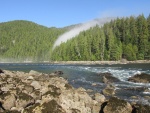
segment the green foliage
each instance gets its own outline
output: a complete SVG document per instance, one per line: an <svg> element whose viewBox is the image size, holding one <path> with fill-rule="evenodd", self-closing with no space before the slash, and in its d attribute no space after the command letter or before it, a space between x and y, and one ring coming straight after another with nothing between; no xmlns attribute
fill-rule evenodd
<svg viewBox="0 0 150 113"><path fill-rule="evenodd" d="M18 62L19 60L21 61L25 60L30 61L30 60L35 61L46 60L50 60L50 53L52 46L54 42L58 36L59 35L65 31L66 30L54 28L48 28L37 24L32 22L20 20L18 21L13 21L2 23L0 23L0 56L1 60L6 58L10 60L16 59Z"/></svg>
<svg viewBox="0 0 150 113"><path fill-rule="evenodd" d="M103 27L99 27L98 25L89 29L89 30L82 32L77 36L74 38L62 44L54 50L55 55L51 58L54 60L66 60L64 61L71 60L79 60L77 61L84 60L90 60L94 61L99 60L120 60L123 58L129 60L139 60L150 59L150 15L147 19L142 15L137 16L139 17L134 17L132 16L128 18L117 18L117 19L105 24L104 25Z"/></svg>
<svg viewBox="0 0 150 113"><path fill-rule="evenodd" d="M92 27L88 30L82 32L81 31L79 35L72 39L67 41L66 43L62 43L60 46L56 47L52 53L52 47L54 43L58 36L65 32L66 30L70 29L76 25L64 27L66 28L48 28L29 21L15 21L0 23L0 62L3 59L10 60L17 59L17 61L24 61L24 60L28 61L32 60L33 61L48 61L52 60L57 61L82 61L111 60L120 60L123 58L129 60L139 60L150 59L150 15L146 19L142 14L137 17L132 16L128 18L118 18L114 20L109 23L104 24L104 26L100 28L97 24L95 27Z"/></svg>

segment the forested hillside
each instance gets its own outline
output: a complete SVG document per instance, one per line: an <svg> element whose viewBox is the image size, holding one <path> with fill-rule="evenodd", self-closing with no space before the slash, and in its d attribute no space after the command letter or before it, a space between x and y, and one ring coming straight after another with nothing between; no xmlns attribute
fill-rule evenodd
<svg viewBox="0 0 150 113"><path fill-rule="evenodd" d="M61 61L76 60L78 61L83 60L93 60L91 61L100 60L119 60L123 58L129 60L139 60L150 59L150 16L147 18L144 17L144 15L140 15L137 17L133 17L133 16L125 18L118 18L106 24L102 27L101 28L97 25L98 26L89 29L89 30L82 32L77 36L66 43L63 43L53 51L53 54L52 59L55 60L63 60Z"/></svg>
<svg viewBox="0 0 150 113"><path fill-rule="evenodd" d="M75 25L68 26L63 28L56 28L54 27L50 28L28 21L19 20L1 23L0 24L0 62L9 60L10 61L15 59L17 61L49 61L53 60L62 61L83 61L90 60L94 61L99 60L118 60L122 59L133 60L139 60L150 59L150 16L146 18L142 14L137 17L133 17L133 16L125 18L118 18L114 20L109 23L107 23L102 27L97 26L93 27L86 31L80 33L79 35L55 48L51 54L52 47L55 41L58 37L69 29L73 28Z"/></svg>
<svg viewBox="0 0 150 113"><path fill-rule="evenodd" d="M12 21L8 22L0 23L0 61L15 60L16 58L16 61L21 61L25 60L30 61L30 60L35 61L50 60L50 52L53 44L57 37L64 32L65 32L65 29L52 28L48 28L37 24L29 21L18 20L16 21Z"/></svg>

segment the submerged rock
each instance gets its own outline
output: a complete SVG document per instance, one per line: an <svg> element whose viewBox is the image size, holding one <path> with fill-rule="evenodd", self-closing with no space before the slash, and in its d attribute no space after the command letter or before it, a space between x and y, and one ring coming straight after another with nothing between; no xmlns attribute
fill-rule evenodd
<svg viewBox="0 0 150 113"><path fill-rule="evenodd" d="M150 83L150 74L142 73L141 74L137 74L132 77L131 77L127 80L131 82L142 83Z"/></svg>

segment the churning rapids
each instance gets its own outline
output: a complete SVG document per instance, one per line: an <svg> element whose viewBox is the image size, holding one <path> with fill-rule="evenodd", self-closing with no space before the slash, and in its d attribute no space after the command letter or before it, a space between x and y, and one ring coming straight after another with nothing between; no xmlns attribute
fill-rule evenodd
<svg viewBox="0 0 150 113"><path fill-rule="evenodd" d="M127 79L137 73L141 72L150 74L150 65L149 63L145 64L123 64L103 65L66 65L58 64L38 63L33 63L25 64L27 63L19 64L20 63L15 64L11 63L12 64L6 63L1 63L0 66L1 69L16 71L20 71L29 72L30 70L34 70L45 73L51 73L57 70L60 70L64 72L64 74L60 76L62 76L67 79L68 79L69 83L73 85L75 87L83 87L86 89L91 89L95 91L93 92L101 92L104 87L106 86L102 81L102 77L97 75L99 74L97 73L102 73L107 72L112 73L114 77L120 79L120 82L115 82L114 84L116 88L116 93L115 95L123 99L130 101L138 101L142 103L143 104L149 104L150 106L150 101L147 99L143 97L148 96L150 96L150 92L139 91L133 90L126 90L126 88L145 87L149 88L150 90L150 84L148 83L136 83L128 82ZM131 98L131 96L135 96L139 98L137 99ZM95 86L91 85L93 84L97 84Z"/></svg>

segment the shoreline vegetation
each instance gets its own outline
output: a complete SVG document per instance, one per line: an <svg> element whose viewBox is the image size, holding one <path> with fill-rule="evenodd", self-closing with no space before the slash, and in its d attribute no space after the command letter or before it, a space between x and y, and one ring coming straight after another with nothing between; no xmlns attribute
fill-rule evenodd
<svg viewBox="0 0 150 113"><path fill-rule="evenodd" d="M115 64L125 64L140 63L150 63L150 60L142 60L130 61L124 60L121 60L117 61L44 61L38 62L30 61L16 62L9 62L11 61L7 62L3 62L1 60L0 63L42 63L57 64L82 64L85 65L83 64L87 65L91 65L102 64L102 65L106 64L110 65Z"/></svg>

